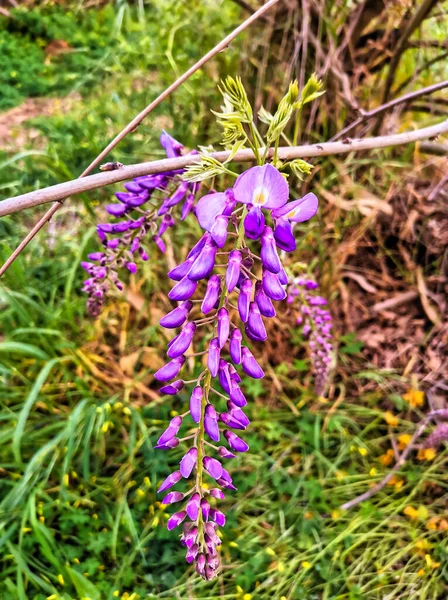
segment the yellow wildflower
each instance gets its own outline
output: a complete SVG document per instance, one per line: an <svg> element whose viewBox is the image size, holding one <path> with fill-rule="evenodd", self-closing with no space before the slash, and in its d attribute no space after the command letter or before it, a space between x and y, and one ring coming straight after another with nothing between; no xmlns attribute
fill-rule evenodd
<svg viewBox="0 0 448 600"><path fill-rule="evenodd" d="M424 576L425 574L425 573L424 569L420 569L417 574L420 576Z"/></svg>
<svg viewBox="0 0 448 600"><path fill-rule="evenodd" d="M418 460L424 461L422 460L433 461L436 456L436 452L434 448L425 448L419 450L417 456Z"/></svg>
<svg viewBox="0 0 448 600"><path fill-rule="evenodd" d="M382 455L378 458L379 462L384 466L390 466L394 458L394 454L393 449L388 449L386 453Z"/></svg>
<svg viewBox="0 0 448 600"><path fill-rule="evenodd" d="M277 570L280 572L278 573L283 573L285 571L285 567L283 562L279 561L277 565Z"/></svg>
<svg viewBox="0 0 448 600"><path fill-rule="evenodd" d="M312 564L308 561L303 561L301 564L302 568L307 569L311 568L312 566Z"/></svg>
<svg viewBox="0 0 448 600"><path fill-rule="evenodd" d="M65 585L65 582L63 577L62 574L58 574L57 578L58 582L62 585Z"/></svg>
<svg viewBox="0 0 448 600"><path fill-rule="evenodd" d="M267 547L266 549L266 553L272 557L276 557L276 553L271 547Z"/></svg>
<svg viewBox="0 0 448 600"><path fill-rule="evenodd" d="M364 457L368 454L368 450L366 448L362 447L358 447L358 451L360 455Z"/></svg>
<svg viewBox="0 0 448 600"><path fill-rule="evenodd" d="M369 471L369 475L372 477L376 476L377 472L376 468L375 467L371 467L373 468Z"/></svg>
<svg viewBox="0 0 448 600"><path fill-rule="evenodd" d="M399 423L399 421L397 417L393 415L391 411L386 411L383 415L384 418L387 424L391 426L397 426Z"/></svg>
<svg viewBox="0 0 448 600"><path fill-rule="evenodd" d="M398 446L400 450L403 450L410 442L412 438L412 436L408 434L402 434L398 436Z"/></svg>
<svg viewBox="0 0 448 600"><path fill-rule="evenodd" d="M417 519L418 515L418 510L411 506L406 506L403 512L404 512L404 514L412 519Z"/></svg>
<svg viewBox="0 0 448 600"><path fill-rule="evenodd" d="M425 554L425 560L427 564L428 567L431 568L435 569L439 567L440 566L440 562L435 562L429 554Z"/></svg>
<svg viewBox="0 0 448 600"><path fill-rule="evenodd" d="M403 398L410 406L415 408L423 406L424 402L424 392L414 388L410 388L403 396Z"/></svg>

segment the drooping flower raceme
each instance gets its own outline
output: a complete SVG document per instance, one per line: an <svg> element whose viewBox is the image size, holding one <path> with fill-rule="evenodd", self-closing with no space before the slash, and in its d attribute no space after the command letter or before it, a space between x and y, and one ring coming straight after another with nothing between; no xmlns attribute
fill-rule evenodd
<svg viewBox="0 0 448 600"><path fill-rule="evenodd" d="M134 274L137 269L137 259L148 261L147 244L148 240L154 242L161 252L166 252L163 236L167 230L175 224L174 208L181 205L181 220L185 219L193 208L197 185L180 180L179 176L183 171L172 171L159 174L138 177L125 185L126 192L117 192L116 196L119 202L107 205L105 210L113 218L113 222L98 223L97 232L103 247L102 250L89 254L88 260L80 263L90 276L84 283L83 289L88 295L87 308L90 314L95 317L100 313L111 285L122 291L123 285L117 272L123 268ZM169 159L182 155L183 145L164 131L159 139Z"/></svg>
<svg viewBox="0 0 448 600"><path fill-rule="evenodd" d="M215 576L219 567L217 547L221 544L217 529L225 524L225 516L215 503L224 498L224 489L236 489L224 462L236 453L248 451L248 446L241 435L250 423L243 409L247 403L241 383L241 372L257 380L265 375L250 348L252 342L261 342L267 339L265 320L276 316L276 304L287 297L286 286L290 281L280 259L278 248L288 251L295 248L291 222L310 219L317 212L317 199L312 193L299 200L288 203L289 189L286 180L276 168L269 164L251 168L238 177L233 187L221 193L212 193L201 198L196 205L196 218L205 232L182 263L167 274L176 283L167 296L178 304L160 321L163 327L181 330L168 344L166 364L156 372L155 378L165 384L160 392L175 395L187 384L181 374L191 347L207 339L207 365L191 386L189 409L185 414L173 418L158 440L157 448L166 450L192 439L192 445L184 454L177 469L166 478L158 490L167 493L161 502L168 504L181 503L180 509L169 518L168 530L182 525L181 543L187 548L186 558L207 581ZM171 490L184 479L192 481L185 492ZM194 434L182 438L179 432L185 426L189 429L196 426Z"/></svg>
<svg viewBox="0 0 448 600"><path fill-rule="evenodd" d="M289 286L287 303L298 305L297 324L301 326L303 335L309 340L309 344L315 377L315 391L319 396L324 390L331 364L333 348L332 343L332 315L326 307L328 301L323 297L317 294L318 284L312 279L305 277L295 277Z"/></svg>

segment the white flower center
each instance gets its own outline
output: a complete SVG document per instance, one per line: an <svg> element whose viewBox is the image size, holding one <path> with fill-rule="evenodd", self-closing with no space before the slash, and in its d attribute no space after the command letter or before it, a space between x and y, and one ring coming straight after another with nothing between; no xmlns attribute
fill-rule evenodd
<svg viewBox="0 0 448 600"><path fill-rule="evenodd" d="M268 193L265 187L259 187L254 190L252 204L256 206L262 206L267 203L268 197Z"/></svg>

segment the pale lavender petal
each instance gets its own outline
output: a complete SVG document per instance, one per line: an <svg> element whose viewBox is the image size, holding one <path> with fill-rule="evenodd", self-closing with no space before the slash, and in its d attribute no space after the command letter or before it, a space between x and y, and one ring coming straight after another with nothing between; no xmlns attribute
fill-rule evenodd
<svg viewBox="0 0 448 600"><path fill-rule="evenodd" d="M216 219L220 215L222 215L227 205L228 200L226 195L223 191L222 193L213 193L202 197L198 202L196 206L196 216L199 223L204 230L211 231Z"/></svg>
<svg viewBox="0 0 448 600"><path fill-rule="evenodd" d="M271 209L279 208L287 202L289 193L289 188L285 179L277 169L271 165L268 164L263 166L257 166L247 170L238 177L233 187L235 198L238 202L244 203Z"/></svg>

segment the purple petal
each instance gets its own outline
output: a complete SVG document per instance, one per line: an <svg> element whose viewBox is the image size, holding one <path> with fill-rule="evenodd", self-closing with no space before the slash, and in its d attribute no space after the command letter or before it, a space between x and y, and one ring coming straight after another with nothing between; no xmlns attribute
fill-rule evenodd
<svg viewBox="0 0 448 600"><path fill-rule="evenodd" d="M262 369L258 363L255 359L253 355L247 347L243 347L242 352L242 366L245 373L251 377L257 379L264 377L264 373Z"/></svg>
<svg viewBox="0 0 448 600"><path fill-rule="evenodd" d="M171 530L178 526L182 523L186 516L186 511L182 511L180 512L175 513L168 519L167 524L167 530Z"/></svg>
<svg viewBox="0 0 448 600"><path fill-rule="evenodd" d="M232 379L230 389L230 398L235 405L239 407L244 407L247 403L247 401L237 382Z"/></svg>
<svg viewBox="0 0 448 600"><path fill-rule="evenodd" d="M120 217L124 215L129 209L127 205L121 204L117 204L113 203L115 204L110 204L106 205L106 211L111 215L116 217Z"/></svg>
<svg viewBox="0 0 448 600"><path fill-rule="evenodd" d="M221 281L218 275L212 275L208 281L206 291L203 302L201 306L201 309L204 314L208 314L215 306L219 299L220 291Z"/></svg>
<svg viewBox="0 0 448 600"><path fill-rule="evenodd" d="M248 444L233 432L228 430L224 430L224 435L229 445L234 451L239 452L246 452L249 448Z"/></svg>
<svg viewBox="0 0 448 600"><path fill-rule="evenodd" d="M170 384L166 385L159 389L159 393L164 394L175 395L184 387L184 383L182 380L178 380Z"/></svg>
<svg viewBox="0 0 448 600"><path fill-rule="evenodd" d="M184 499L184 495L183 493L174 491L169 493L163 498L162 503L163 504L169 504L176 503Z"/></svg>
<svg viewBox="0 0 448 600"><path fill-rule="evenodd" d="M268 164L263 166L257 166L247 170L238 177L233 187L235 198L238 202L244 203L271 209L279 208L287 202L289 193L288 185L285 179L277 169L271 165Z"/></svg>
<svg viewBox="0 0 448 600"><path fill-rule="evenodd" d="M201 499L199 494L198 493L194 493L189 500L186 505L186 510L187 514L192 521L195 521L197 518L199 513L200 501Z"/></svg>
<svg viewBox="0 0 448 600"><path fill-rule="evenodd" d="M179 374L180 370L185 362L185 358L183 357L177 357L172 360L167 364L161 368L154 374L154 378L159 381L169 381L175 377Z"/></svg>
<svg viewBox="0 0 448 600"><path fill-rule="evenodd" d="M186 478L190 477L191 473L196 465L197 461L198 451L196 447L192 447L185 455L180 462L180 470L182 477Z"/></svg>
<svg viewBox="0 0 448 600"><path fill-rule="evenodd" d="M250 209L246 216L244 220L244 228L246 236L254 240L258 240L265 227L265 218L259 206L255 206Z"/></svg>
<svg viewBox="0 0 448 600"><path fill-rule="evenodd" d="M166 152L167 158L174 158L182 155L183 145L170 135L166 132L164 130L160 137L160 143Z"/></svg>
<svg viewBox="0 0 448 600"><path fill-rule="evenodd" d="M230 337L229 351L232 361L236 364L240 364L241 360L241 347L242 335L239 329L234 329L231 334Z"/></svg>
<svg viewBox="0 0 448 600"><path fill-rule="evenodd" d="M220 353L220 349L218 341L218 338L213 338L210 342L209 346L208 355L208 368L212 376L212 377L216 377L219 367Z"/></svg>
<svg viewBox="0 0 448 600"><path fill-rule="evenodd" d="M266 294L263 289L261 282L257 282L255 288L255 296L254 298L257 305L261 314L266 317L273 317L277 314L271 300Z"/></svg>
<svg viewBox="0 0 448 600"><path fill-rule="evenodd" d="M265 228L261 237L261 248L260 257L262 261L263 266L270 271L274 273L278 273L281 269L281 265L280 260L277 253L273 230L269 227L265 227Z"/></svg>
<svg viewBox="0 0 448 600"><path fill-rule="evenodd" d="M180 471L175 471L168 476L161 485L158 490L158 493L162 492L176 484L178 482L179 482L182 477Z"/></svg>
<svg viewBox="0 0 448 600"><path fill-rule="evenodd" d="M201 418L201 408L202 404L203 392L201 386L196 386L193 390L190 399L190 413L192 418L194 422L199 423Z"/></svg>
<svg viewBox="0 0 448 600"><path fill-rule="evenodd" d="M204 426L206 432L209 437L214 441L219 441L220 437L220 433L217 418L217 414L214 408L211 404L208 404L205 409Z"/></svg>
<svg viewBox="0 0 448 600"><path fill-rule="evenodd" d="M177 283L170 291L167 296L172 300L179 301L188 299L196 292L197 282L191 280L187 277L185 277Z"/></svg>
<svg viewBox="0 0 448 600"><path fill-rule="evenodd" d="M173 280L179 281L185 277L195 261L196 257L190 257L183 262L172 269L168 273L168 277Z"/></svg>
<svg viewBox="0 0 448 600"><path fill-rule="evenodd" d="M238 250L232 250L229 255L228 265L226 273L226 283L227 289L230 293L233 290L238 282L242 260L242 253Z"/></svg>
<svg viewBox="0 0 448 600"><path fill-rule="evenodd" d="M215 223L216 217L223 214L228 202L228 196L223 192L221 193L213 193L202 197L198 202L196 206L196 216L199 223L204 230L210 231Z"/></svg>
<svg viewBox="0 0 448 600"><path fill-rule="evenodd" d="M255 302L251 302L250 305L248 320L247 324L252 333L261 341L264 341L268 337L259 308Z"/></svg>
<svg viewBox="0 0 448 600"><path fill-rule="evenodd" d="M176 328L182 325L185 321L193 305L191 301L186 301L163 317L160 321L161 326L169 329Z"/></svg>
<svg viewBox="0 0 448 600"><path fill-rule="evenodd" d="M252 292L253 285L251 280L247 278L242 283L240 287L240 293L238 299L238 308L240 317L243 322L246 323L249 315L249 308Z"/></svg>
<svg viewBox="0 0 448 600"><path fill-rule="evenodd" d="M229 335L230 325L230 320L228 311L225 307L221 307L218 312L217 315L218 324L217 328L218 344L221 349L223 348L227 341Z"/></svg>
<svg viewBox="0 0 448 600"><path fill-rule="evenodd" d="M192 266L188 272L188 278L194 281L199 281L199 280L207 277L212 271L214 267L216 254L218 248L217 247L212 240L206 243L200 253L196 258Z"/></svg>
<svg viewBox="0 0 448 600"><path fill-rule="evenodd" d="M226 242L227 238L228 218L224 216L221 215L217 216L213 225L210 231L212 239L219 248L223 248Z"/></svg>
<svg viewBox="0 0 448 600"><path fill-rule="evenodd" d="M276 218L282 217L294 222L303 222L309 220L317 213L318 207L318 199L314 193L308 193L302 198L288 203L279 209L273 212L273 217Z"/></svg>
<svg viewBox="0 0 448 600"><path fill-rule="evenodd" d="M217 479L221 477L223 469L221 463L217 460L213 458L205 456L203 460L204 467L212 478Z"/></svg>
<svg viewBox="0 0 448 600"><path fill-rule="evenodd" d="M262 283L263 289L267 296L274 300L279 301L285 299L287 295L279 280L279 278L274 274L267 270L264 270L262 278Z"/></svg>
<svg viewBox="0 0 448 600"><path fill-rule="evenodd" d="M169 358L174 358L179 356L185 353L188 349L191 344L196 330L196 325L192 322L188 322L184 327L179 335L173 340L168 349L167 354Z"/></svg>
<svg viewBox="0 0 448 600"><path fill-rule="evenodd" d="M285 219L281 218L276 220L276 225L274 233L274 237L276 241L277 246L281 249L287 252L293 252L296 248L296 242L292 230L292 228L289 221Z"/></svg>

